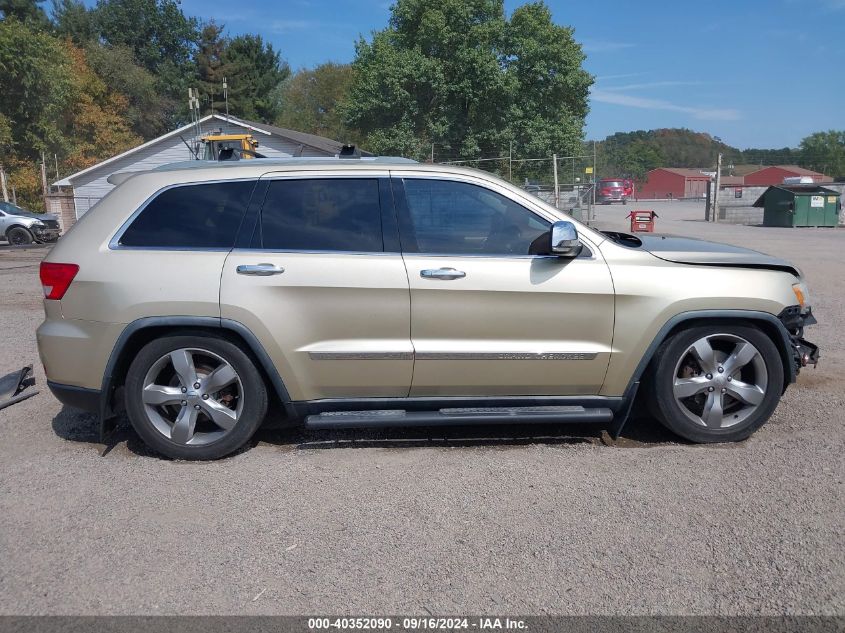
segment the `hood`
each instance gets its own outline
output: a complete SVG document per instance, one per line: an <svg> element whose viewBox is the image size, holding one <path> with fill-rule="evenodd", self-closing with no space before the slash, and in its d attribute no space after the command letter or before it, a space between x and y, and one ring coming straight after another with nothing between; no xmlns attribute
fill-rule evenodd
<svg viewBox="0 0 845 633"><path fill-rule="evenodd" d="M10 216L29 219L45 220L49 220L58 221L58 217L53 214L24 213L26 214L9 214Z"/></svg>
<svg viewBox="0 0 845 633"><path fill-rule="evenodd" d="M608 235L615 241L626 246L640 248L661 259L672 262L697 265L724 266L747 268L760 268L788 272L798 277L802 276L800 270L788 261L745 248L726 244L697 239L667 235L644 234L630 235L616 233Z"/></svg>

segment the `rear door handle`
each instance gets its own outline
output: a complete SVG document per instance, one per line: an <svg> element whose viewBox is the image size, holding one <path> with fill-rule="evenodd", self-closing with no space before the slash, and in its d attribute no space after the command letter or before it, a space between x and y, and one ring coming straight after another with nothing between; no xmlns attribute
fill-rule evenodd
<svg viewBox="0 0 845 633"><path fill-rule="evenodd" d="M437 269L425 269L420 271L420 276L425 279L429 279L452 280L466 277L466 273L452 268L441 268Z"/></svg>
<svg viewBox="0 0 845 633"><path fill-rule="evenodd" d="M256 276L270 276L284 273L284 268L268 263L260 263L253 265L238 265L236 269L237 274Z"/></svg>

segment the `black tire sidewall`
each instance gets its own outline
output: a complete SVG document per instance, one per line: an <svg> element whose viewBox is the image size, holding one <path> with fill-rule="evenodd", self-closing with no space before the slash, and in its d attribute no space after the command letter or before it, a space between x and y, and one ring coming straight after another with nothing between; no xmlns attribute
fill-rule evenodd
<svg viewBox="0 0 845 633"><path fill-rule="evenodd" d="M20 227L13 227L7 232L6 236L7 240L10 245L22 245L29 244L33 243L34 239L32 235L26 228ZM16 233L21 233L25 235L26 241L17 244L13 242L12 237Z"/></svg>
<svg viewBox="0 0 845 633"><path fill-rule="evenodd" d="M267 412L268 400L266 385L253 360L230 340L210 334L169 336L154 340L143 347L131 363L125 382L125 398L127 414L135 431L148 446L167 457L188 460L212 460L221 458L234 452L247 443L261 424ZM182 348L200 348L213 352L230 363L240 378L243 389L244 404L240 419L234 428L222 438L208 445L196 446L177 444L162 435L154 426L147 416L141 395L145 376L151 366L159 359L170 352Z"/></svg>
<svg viewBox="0 0 845 633"><path fill-rule="evenodd" d="M651 411L664 426L683 438L700 443L729 442L743 440L750 436L770 418L778 404L783 390L784 370L781 357L776 346L768 335L756 327L737 324L699 326L684 330L674 335L662 345L655 359L655 369L651 377L652 385ZM736 426L722 429L705 428L688 419L680 409L681 405L675 400L673 391L674 371L680 357L692 343L701 338L716 334L731 334L742 338L754 345L763 357L768 376L768 386L762 402L748 418Z"/></svg>

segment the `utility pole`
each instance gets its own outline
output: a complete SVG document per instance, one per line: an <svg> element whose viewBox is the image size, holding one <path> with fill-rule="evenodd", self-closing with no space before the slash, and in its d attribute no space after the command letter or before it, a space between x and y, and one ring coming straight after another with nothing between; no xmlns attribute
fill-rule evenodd
<svg viewBox="0 0 845 633"><path fill-rule="evenodd" d="M513 143L514 142L510 141L509 148L509 174L508 181L511 182L513 181L512 176L512 153Z"/></svg>
<svg viewBox="0 0 845 633"><path fill-rule="evenodd" d="M9 202L7 187L6 175L4 169L2 165L0 165L0 186L2 189L3 202Z"/></svg>
<svg viewBox="0 0 845 633"><path fill-rule="evenodd" d="M596 184L597 164L597 154L596 143L597 142L593 141L593 171L591 181L592 179L592 194L591 196L592 200L591 213L590 217L591 221L595 221L596 217L595 216L596 189L595 182Z"/></svg>
<svg viewBox="0 0 845 633"><path fill-rule="evenodd" d="M58 165L57 154L54 153L55 168L56 174L56 179L59 180L59 169Z"/></svg>
<svg viewBox="0 0 845 633"><path fill-rule="evenodd" d="M229 119L228 95L228 86L226 76L223 79L223 91L225 103L226 116L227 124Z"/></svg>
<svg viewBox="0 0 845 633"><path fill-rule="evenodd" d="M553 156L553 167L554 189L554 195L555 207L559 209L559 187L557 165L557 156L555 153Z"/></svg>
<svg viewBox="0 0 845 633"><path fill-rule="evenodd" d="M715 178L715 189L713 197L713 221L718 223L718 216L719 210L718 199L720 187L722 162L723 155L720 152L717 157L717 164Z"/></svg>
<svg viewBox="0 0 845 633"><path fill-rule="evenodd" d="M430 160L431 164L434 164L435 156L435 145L433 142L431 145L431 156Z"/></svg>
<svg viewBox="0 0 845 633"><path fill-rule="evenodd" d="M42 151L41 155L42 159L41 164L41 174L42 188L43 196L47 197L48 190L47 188L46 161L44 152Z"/></svg>

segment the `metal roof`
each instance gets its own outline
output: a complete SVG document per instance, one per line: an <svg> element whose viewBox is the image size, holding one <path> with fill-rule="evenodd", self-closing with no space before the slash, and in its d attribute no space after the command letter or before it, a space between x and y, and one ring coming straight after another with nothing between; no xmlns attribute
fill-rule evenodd
<svg viewBox="0 0 845 633"><path fill-rule="evenodd" d="M650 171L660 171L660 170L683 176L687 178L711 178L706 174L701 172L693 169L683 168L668 168L664 167L662 168L657 168Z"/></svg>
<svg viewBox="0 0 845 633"><path fill-rule="evenodd" d="M343 146L341 142L318 136L265 124L248 121L234 116L228 116L216 113L204 117L200 120L201 124L214 120L237 125L272 136L280 136L299 144L308 146L332 154L338 154ZM126 151L99 162L53 183L53 186L71 186L78 177L136 153L163 140L176 136L182 133L189 133L195 128L192 122L141 144ZM362 150L362 155L370 155Z"/></svg>

